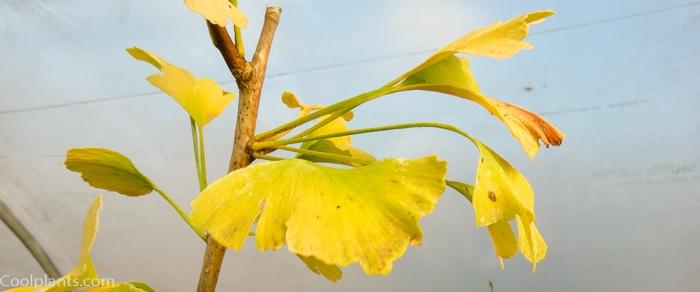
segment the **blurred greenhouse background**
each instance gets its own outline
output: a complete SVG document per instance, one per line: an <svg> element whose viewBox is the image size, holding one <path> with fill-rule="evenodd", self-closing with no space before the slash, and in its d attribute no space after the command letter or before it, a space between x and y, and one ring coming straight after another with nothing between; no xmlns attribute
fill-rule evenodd
<svg viewBox="0 0 700 292"><path fill-rule="evenodd" d="M454 123L493 147L529 178L535 190L539 229L550 245L549 253L534 275L520 254L509 261L501 272L486 231L475 228L471 205L450 189L443 195L434 213L423 219L424 245L410 248L387 277L365 276L357 266L345 269L344 278L335 285L308 271L296 257L286 252L257 252L250 240L241 253L228 251L220 279L219 291L488 291L488 281L494 281L496 291L700 291L700 150L700 1L675 0L565 1L392 0L370 1L239 1L251 20L243 36L251 52L259 33L266 4L284 8L272 51L262 101L258 130L266 130L297 115L279 102L282 91L289 90L306 102L327 104L377 87L421 62L429 52L478 27L532 10L555 9L559 14L532 28L529 40L536 47L503 61L471 57L473 71L485 93L539 112L568 135L562 147L545 149L531 162L504 126L476 105L453 97L425 92L409 92L382 98L357 110L350 126L356 128L419 120ZM231 90L236 89L218 51L212 46L203 20L180 1L137 1L0 0L0 198L18 215L65 273L78 258L82 217L96 194L106 194L93 260L100 274L122 280L141 280L161 291L194 291L205 247L158 195L129 198L90 188L62 165L67 148L79 146L105 146L123 153L185 207L198 192L188 120L178 105L143 80L153 69L130 58L124 49L136 45L156 53L198 75L213 77ZM450 162L449 177L473 182L476 152L458 136L431 129L356 136L355 144L381 157L413 157L433 153ZM206 129L209 176L212 180L226 173L236 106L232 106ZM5 226L0 224L0 274L22 277L44 274L29 253Z"/></svg>

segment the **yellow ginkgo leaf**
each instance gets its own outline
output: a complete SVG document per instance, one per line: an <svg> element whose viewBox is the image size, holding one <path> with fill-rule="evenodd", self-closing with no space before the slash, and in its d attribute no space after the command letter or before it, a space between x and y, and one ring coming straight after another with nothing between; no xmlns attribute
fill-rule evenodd
<svg viewBox="0 0 700 292"><path fill-rule="evenodd" d="M367 274L386 274L391 271L393 262L403 254L409 244L421 244L422 233L417 220L432 211L445 186L446 163L431 156L417 159L387 159L362 167L343 169L332 168L297 159L259 163L233 172L209 185L192 203L191 221L225 246L239 251L256 219L256 247L261 250L275 250L287 243L289 251L302 256L313 257L329 265L345 266L354 263L359 263Z"/></svg>
<svg viewBox="0 0 700 292"><path fill-rule="evenodd" d="M510 225L507 221L500 221L495 223L488 226L487 227L488 232L492 241L493 246L496 254L501 260L501 266L503 269L503 264L502 259L506 259L511 257L517 253L518 249L518 241L515 237Z"/></svg>
<svg viewBox="0 0 700 292"><path fill-rule="evenodd" d="M490 26L479 29L458 39L439 50L422 63L397 79L395 85L401 87L405 90L430 90L462 97L478 103L484 107L491 113L504 122L513 135L521 144L532 160L540 148L540 139L546 146L553 145L560 145L564 137L563 133L540 116L524 109L487 96L482 94L470 71L468 61L464 58L459 58L453 55L460 53L498 58L507 58L524 49L532 46L522 40L528 35L529 25L543 21L547 17L554 14L554 11L546 10L523 14L505 22L498 22Z"/></svg>
<svg viewBox="0 0 700 292"><path fill-rule="evenodd" d="M300 112L297 118L305 116L312 111L319 110L326 107L322 105L310 105L304 104L299 101L294 93L288 91L284 91L282 97L282 102L290 108L299 108ZM346 111L342 116L347 122L353 119L354 115L353 111Z"/></svg>
<svg viewBox="0 0 700 292"><path fill-rule="evenodd" d="M338 137L310 141L303 143L301 149L330 154L351 157L355 162L349 164L355 166L377 161L372 155L352 145L351 135ZM316 137L350 130L349 129L346 122L352 119L354 115L352 111L348 111L341 118L337 118L308 134L307 137ZM282 96L282 102L290 108L300 108L299 117L303 117L313 111L322 109L326 106L320 105L307 105L300 102L292 92L285 91ZM300 153L296 158L317 162L324 162L344 164L348 164L345 160L339 158L327 157L322 157L317 155L305 153ZM319 123L330 116L327 115L320 118ZM288 133L284 132L272 139L275 139Z"/></svg>
<svg viewBox="0 0 700 292"><path fill-rule="evenodd" d="M511 133L520 143L530 158L534 158L540 148L540 140L547 146L561 144L564 138L564 134L545 119L534 113L519 107L482 94L470 70L469 63L465 58L450 56L441 61L426 67L407 78L396 86L410 90L426 90L444 93L471 100L482 106L506 125Z"/></svg>
<svg viewBox="0 0 700 292"><path fill-rule="evenodd" d="M299 259L300 259L304 262L308 269L317 274L320 275L333 282L337 282L342 276L342 270L336 265L330 265L323 262L319 260L312 256L305 256L297 255Z"/></svg>
<svg viewBox="0 0 700 292"><path fill-rule="evenodd" d="M419 65L403 75L401 77L407 77L449 57L459 53L481 56L486 56L501 59L510 57L523 49L528 49L533 46L523 40L528 35L529 25L541 22L547 17L553 15L555 11L547 10L522 14L505 22L497 22L490 26L478 29L462 37L438 50Z"/></svg>
<svg viewBox="0 0 700 292"><path fill-rule="evenodd" d="M499 257L502 269L503 267L504 269L503 260L512 257L518 250L518 241L515 236L510 225L507 221L499 221L487 226L487 229L493 244L496 255ZM473 186L460 182L454 181L447 181L447 185L449 186L461 194L471 202L472 202L473 192Z"/></svg>
<svg viewBox="0 0 700 292"><path fill-rule="evenodd" d="M309 137L314 137L341 132L348 131L349 129L344 118L340 117L333 120L323 126L308 134ZM347 151L352 147L352 143L351 136L342 136L321 140L324 141L328 141L330 142L341 151ZM306 145L312 145L319 140L308 142L307 141ZM309 148L303 146L301 148ZM322 120L326 118L325 117L320 119Z"/></svg>
<svg viewBox="0 0 700 292"><path fill-rule="evenodd" d="M98 275L93 266L90 254L96 238L99 225L99 214L102 207L102 196L98 196L89 209L84 219L80 254L78 264L64 276L57 280L54 286L58 288L73 287L82 287L97 281L92 281L99 279ZM46 291L55 291L50 289Z"/></svg>
<svg viewBox="0 0 700 292"><path fill-rule="evenodd" d="M139 172L132 162L125 156L115 151L104 148L72 148L67 151L65 165L69 170L81 173L82 179L92 186L98 188L116 192L129 196L138 196L147 194L153 192L153 186L149 179Z"/></svg>
<svg viewBox="0 0 700 292"><path fill-rule="evenodd" d="M239 8L235 6L228 0L184 0L189 9L203 16L210 22L219 26L225 27L229 19L234 25L243 28L247 27L247 17Z"/></svg>
<svg viewBox="0 0 700 292"><path fill-rule="evenodd" d="M521 252L526 259L533 264L532 268L533 274L536 270L536 266L539 261L543 260L546 255L548 247L546 243L536 227L531 216L525 215L521 216L517 216L518 233L520 249Z"/></svg>
<svg viewBox="0 0 700 292"><path fill-rule="evenodd" d="M96 238L100 220L99 216L103 201L102 196L98 196L93 203L89 209L84 220L80 253L79 262L83 263L89 261L91 252Z"/></svg>
<svg viewBox="0 0 700 292"><path fill-rule="evenodd" d="M103 202L102 196L98 196L90 207L84 219L80 252L78 263L65 275L46 286L22 287L4 290L6 292L66 292L75 290L77 288L87 288L80 291L105 292L153 292L154 290L146 284L141 282L136 282L116 283L112 280L100 279L92 264L91 253L98 231L100 218L99 217Z"/></svg>
<svg viewBox="0 0 700 292"><path fill-rule="evenodd" d="M212 79L208 78L196 78L188 71L169 63L157 55L139 48L135 47L126 50L130 55L136 59L149 63L161 71L163 74L153 74L146 79L152 84L157 87L170 96L193 118L199 127L202 127L221 114L234 98L233 94L222 90L218 83Z"/></svg>
<svg viewBox="0 0 700 292"><path fill-rule="evenodd" d="M494 111L499 118L504 122L512 134L521 144L530 158L533 159L539 150L540 146L540 140L547 147L552 145L557 146L561 145L566 135L539 115L520 107L501 101L489 97L490 104L494 107Z"/></svg>
<svg viewBox="0 0 700 292"><path fill-rule="evenodd" d="M305 106L299 102L294 93L288 91L284 91L282 95L282 101L287 107L292 108L302 108Z"/></svg>
<svg viewBox="0 0 700 292"><path fill-rule="evenodd" d="M549 10L526 13L504 22L496 22L490 26L478 29L462 37L439 50L437 54L448 54L462 53L480 56L486 56L499 59L510 57L521 50L531 48L532 45L522 40L528 35L529 25L541 22L547 17L553 15L554 11Z"/></svg>
<svg viewBox="0 0 700 292"><path fill-rule="evenodd" d="M96 235L99 222L99 213L102 206L102 197L98 196L89 209L84 221L80 253L78 264L71 269L67 274L60 278L53 281L51 285L30 287L21 287L4 291L19 292L27 291L44 292L59 292L70 291L75 288L84 287L97 281L92 280L98 280L98 276L93 266L90 258L90 254Z"/></svg>
<svg viewBox="0 0 700 292"><path fill-rule="evenodd" d="M534 211L534 195L530 185L523 175L487 146L479 142L474 142L479 149L480 153L474 188L472 201L476 219L476 225L480 227L490 225L502 221L512 220L516 215L525 214L532 214Z"/></svg>

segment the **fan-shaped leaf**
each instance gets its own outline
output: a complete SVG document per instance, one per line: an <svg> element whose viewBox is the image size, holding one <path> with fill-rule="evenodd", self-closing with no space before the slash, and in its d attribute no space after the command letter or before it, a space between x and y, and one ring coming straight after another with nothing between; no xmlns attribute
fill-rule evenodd
<svg viewBox="0 0 700 292"><path fill-rule="evenodd" d="M228 20L230 20L235 25L242 28L246 27L248 22L247 17L240 9L235 6L228 0L184 0L189 9L205 17L209 21L219 26L225 27Z"/></svg>
<svg viewBox="0 0 700 292"><path fill-rule="evenodd" d="M532 271L535 272L537 263L545 258L548 248L546 243L534 224L533 220L534 216L521 215L517 217L518 232L520 251L527 260L533 264Z"/></svg>
<svg viewBox="0 0 700 292"><path fill-rule="evenodd" d="M353 146L349 135L339 137L309 141L302 144L301 148L303 149L337 155L346 156L352 158L354 162L349 163L354 166L370 163L376 161L374 157L368 153L360 149ZM348 131L349 129L344 118L337 118L309 134L308 137L314 137ZM343 164L347 164L347 162L340 159L336 159L332 157L322 157L317 155L300 153L296 158L317 162L325 162Z"/></svg>
<svg viewBox="0 0 700 292"><path fill-rule="evenodd" d="M509 258L516 254L518 250L518 240L516 239L511 227L508 221L500 221L495 223L488 226L487 225L487 229L489 234L496 254L501 260ZM501 261L501 265L503 269L503 264Z"/></svg>
<svg viewBox="0 0 700 292"><path fill-rule="evenodd" d="M499 221L487 226L487 229L493 244L496 254L500 259L511 258L518 250L518 240L516 239L508 221ZM460 182L454 181L447 181L447 185L449 186L461 194L471 202L472 202L473 192L473 186ZM503 268L503 263L501 259L501 265Z"/></svg>
<svg viewBox="0 0 700 292"><path fill-rule="evenodd" d="M74 148L67 151L65 165L69 170L81 173L82 179L92 186L98 188L116 192L129 196L140 196L153 192L153 186L150 180L138 171L134 165L128 158L121 154L112 150L104 148Z"/></svg>
<svg viewBox="0 0 700 292"><path fill-rule="evenodd" d="M521 174L506 161L485 145L480 143L476 143L480 153L473 194L473 202L477 226L487 226L500 221L506 221L514 219L515 216L521 214L532 214L534 207L534 195L531 187L529 183L522 174Z"/></svg>
<svg viewBox="0 0 700 292"><path fill-rule="evenodd" d="M316 137L324 135L347 131L349 130L347 126L346 121L342 118L336 118L323 126L317 129L308 135L310 137ZM327 141L334 145L338 150L343 151L349 150L352 146L352 140L350 136L340 136L342 137L337 137L320 140L312 141L306 143L307 147L302 146L302 148L308 148L312 145L319 141Z"/></svg>
<svg viewBox="0 0 700 292"><path fill-rule="evenodd" d="M501 260L513 256L519 249L525 258L533 264L533 272L537 263L546 257L547 245L534 224L534 195L531 187L526 178L495 152L476 139L470 138L480 151L480 155L474 188L467 184L455 181L447 181L447 185L459 192L472 203L478 227L487 227L496 254ZM518 238L517 240L508 221L517 220Z"/></svg>
<svg viewBox="0 0 700 292"><path fill-rule="evenodd" d="M518 241L521 252L525 258L533 264L533 272L537 263L545 257L547 249L547 245L534 224L535 215L534 210L534 195L530 185L523 175L492 150L482 143L475 142L480 151L479 165L477 171L472 200L476 219L476 226L488 226L491 237L498 256L502 258L507 258L515 253L515 240L512 234L512 230L507 221L516 219L518 227Z"/></svg>
<svg viewBox="0 0 700 292"><path fill-rule="evenodd" d="M234 98L232 93L224 92L218 84L213 79L207 78L196 78L188 71L169 63L157 55L139 48L134 47L126 50L130 55L136 59L149 63L161 71L163 75L159 74L150 75L147 79L150 83L157 87L169 95L194 119L198 126L202 127L221 114Z"/></svg>
<svg viewBox="0 0 700 292"><path fill-rule="evenodd" d="M388 274L391 270L393 261L404 253L409 243L418 244L422 241L422 233L417 221L423 216L431 212L445 185L444 178L446 164L432 156L416 159L387 159L365 166L347 169L336 169L297 159L260 163L235 171L211 184L193 201L191 217L193 223L205 230L223 245L236 250L240 249L251 227L257 218L256 231L256 246L261 250L274 250L287 243L290 251L301 256L312 256L326 264L343 266L358 262L368 274Z"/></svg>
<svg viewBox="0 0 700 292"><path fill-rule="evenodd" d="M440 49L419 65L402 76L407 77L429 66L439 62L450 56L461 53L479 56L486 56L501 59L510 57L521 50L532 48L530 44L523 41L528 33L529 25L541 22L547 17L553 15L554 11L548 10L522 14L505 22L497 22L490 26L478 29L460 38Z"/></svg>
<svg viewBox="0 0 700 292"><path fill-rule="evenodd" d="M295 158L316 162L324 162L342 164L348 164L356 166L377 161L373 156L358 148L352 146L351 136L342 136L337 137L310 141L303 143L301 149L309 150L329 154L351 157L354 162L349 163L345 160L332 157L323 157L318 155L303 153L298 154ZM337 118L308 134L307 137L316 137L324 135L347 131L349 130L346 122L352 119L354 115L352 111L348 111L341 118ZM299 118L304 116L315 110L323 109L324 105L307 105L300 102L292 92L285 91L282 96L282 101L290 108L300 108ZM325 120L329 116L323 116L318 122ZM281 136L287 133L286 132L280 135Z"/></svg>
<svg viewBox="0 0 700 292"><path fill-rule="evenodd" d="M451 55L457 53L462 53L480 56L486 56L499 59L510 57L521 50L531 48L532 45L522 40L528 35L529 25L541 22L547 17L553 15L554 11L549 10L526 13L504 22L499 21L490 26L478 29L462 37L439 50L437 54L449 53Z"/></svg>
<svg viewBox="0 0 700 292"><path fill-rule="evenodd" d="M481 105L505 124L511 133L520 143L530 158L534 158L540 147L540 139L546 146L553 145L560 145L564 138L564 134L543 118L536 114L511 104L483 95L480 90L470 70L468 61L464 58L453 56L449 56L443 60L427 67L410 76L397 85L412 90L418 89L439 92L456 96L471 100Z"/></svg>

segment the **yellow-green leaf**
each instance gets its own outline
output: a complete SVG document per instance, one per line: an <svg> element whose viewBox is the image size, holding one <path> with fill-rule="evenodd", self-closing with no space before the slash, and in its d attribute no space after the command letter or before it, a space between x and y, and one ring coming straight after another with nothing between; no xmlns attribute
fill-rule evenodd
<svg viewBox="0 0 700 292"><path fill-rule="evenodd" d="M336 118L323 126L317 129L308 135L308 137L316 137L324 135L347 131L349 130L346 123L345 119L341 118ZM324 140L330 142L341 151L349 150L352 146L351 136L343 136L325 139ZM307 142L307 145L315 143L317 141ZM322 120L326 118L325 117L320 119Z"/></svg>
<svg viewBox="0 0 700 292"><path fill-rule="evenodd" d="M227 21L231 21L235 25L242 28L246 27L248 22L247 17L240 9L235 6L228 0L184 0L188 8L204 17L209 21L219 26L226 27Z"/></svg>
<svg viewBox="0 0 700 292"><path fill-rule="evenodd" d="M368 153L352 145L351 136L342 136L338 137L316 140L303 143L301 147L303 149L326 153L336 155L346 156L354 160L349 165L357 166L377 161L374 157ZM348 131L349 129L344 118L337 118L309 134L308 137L314 137ZM324 162L344 164L349 164L344 160L331 157L324 157L316 155L300 153L296 158L317 162Z"/></svg>
<svg viewBox="0 0 700 292"><path fill-rule="evenodd" d="M547 146L561 144L564 134L538 115L519 107L486 96L481 93L470 71L467 60L453 55L460 53L498 58L508 58L523 49L531 48L531 45L523 41L528 33L529 25L543 21L547 17L554 14L550 9L523 14L505 22L498 22L490 26L478 29L460 38L437 51L422 63L399 77L395 86L403 86L405 90L418 89L435 91L462 97L472 100L480 104L505 123L510 131L520 142L530 158L534 158L539 148L539 139Z"/></svg>
<svg viewBox="0 0 700 292"><path fill-rule="evenodd" d="M99 225L99 214L102 207L102 196L98 196L89 209L84 219L82 237L79 260L76 266L64 276L56 281L55 288L46 291L63 291L62 288L79 287L83 287L94 279L99 279L98 275L93 266L90 254L96 238Z"/></svg>
<svg viewBox="0 0 700 292"><path fill-rule="evenodd" d="M422 85L430 85L459 88L472 91L476 94L480 92L478 85L470 71L470 65L467 59L462 57L450 56L438 62L422 69L409 76L399 84L399 86Z"/></svg>
<svg viewBox="0 0 700 292"><path fill-rule="evenodd" d="M457 53L462 53L480 56L486 56L499 59L510 57L521 50L531 48L532 45L522 40L528 35L529 25L541 22L547 17L553 15L554 11L549 10L526 13L504 22L499 21L490 26L478 29L462 37L439 50L437 54L449 53L451 55Z"/></svg>
<svg viewBox="0 0 700 292"><path fill-rule="evenodd" d="M100 279L94 268L91 258L91 253L97 234L99 228L100 212L103 202L102 196L97 196L86 214L83 225L80 254L78 263L65 275L46 286L21 287L7 290L4 292L66 292L75 290L77 288L87 288L80 291L101 292L153 292L154 290L146 284L141 282L137 282L115 283L111 280Z"/></svg>
<svg viewBox="0 0 700 292"><path fill-rule="evenodd" d="M408 90L428 90L452 95L471 100L482 106L505 124L511 133L521 144L523 148L530 158L534 158L540 147L540 140L547 146L561 144L564 138L564 134L545 119L534 113L519 107L482 94L470 70L469 64L466 58L450 56L443 60L426 67L407 78L397 85Z"/></svg>
<svg viewBox="0 0 700 292"><path fill-rule="evenodd" d="M506 161L484 144L475 141L480 153L473 194L473 203L477 226L487 226L502 221L512 220L516 215L523 214L532 214L534 211L534 195L531 186L524 176L514 168Z"/></svg>
<svg viewBox="0 0 700 292"><path fill-rule="evenodd" d="M532 268L533 274L536 270L536 266L539 261L543 260L546 255L548 247L543 238L534 224L533 219L534 216L522 215L524 216L517 216L518 234L520 247L520 251L527 260L533 264Z"/></svg>
<svg viewBox="0 0 700 292"><path fill-rule="evenodd" d="M320 275L333 282L337 282L342 276L342 270L336 265L330 265L323 262L319 260L312 256L305 256L297 255L299 259L300 259L304 262L308 269L317 274Z"/></svg>
<svg viewBox="0 0 700 292"><path fill-rule="evenodd" d="M447 184L468 199L472 203L475 213L477 227L486 226L492 241L493 246L503 269L503 259L511 258L519 249L524 257L533 264L533 273L537 263L546 257L547 247L546 243L534 224L535 215L534 210L534 195L532 189L524 176L496 153L484 144L473 138L469 137L480 152L475 187L461 182L448 180ZM516 239L509 222L514 219L517 221L518 231L518 239Z"/></svg>
<svg viewBox="0 0 700 292"><path fill-rule="evenodd" d="M373 156L358 148L352 146L351 135L331 138L309 141L302 144L301 149L310 150L327 154L344 156L352 159L354 161L349 163L344 159L328 157L305 153L298 154L295 158L316 162L323 162L343 164L348 164L354 166L370 163L376 161ZM352 119L354 115L352 111L348 111L340 118L335 119L315 130L307 135L309 137L314 137L348 131L349 129L346 122ZM315 110L323 109L324 105L307 105L300 102L292 92L285 91L282 96L282 102L290 108L300 108L299 117L302 117ZM319 119L319 123L330 116L326 115ZM277 137L285 135L287 131Z"/></svg>
<svg viewBox="0 0 700 292"><path fill-rule="evenodd" d="M422 234L418 221L421 217L431 212L445 186L446 163L430 156L416 159L387 159L362 167L343 169L332 168L297 159L261 163L237 170L209 185L192 203L191 219L194 224L207 232L223 245L236 250L240 249L256 219L256 247L261 250L275 250L287 243L289 251L302 256L312 256L326 264L344 266L358 262L367 274L388 274L391 270L393 261L402 255L409 244L421 244Z"/></svg>
<svg viewBox="0 0 700 292"><path fill-rule="evenodd" d="M224 92L218 84L213 79L207 78L197 78L189 72L175 65L169 63L157 55L139 48L135 47L126 50L130 55L136 59L149 63L161 71L163 74L153 74L146 79L153 85L157 87L170 96L193 118L199 127L202 127L221 114L234 98L233 94L228 92Z"/></svg>
<svg viewBox="0 0 700 292"><path fill-rule="evenodd" d="M486 56L501 59L509 57L524 49L528 49L533 46L523 41L528 33L529 25L541 22L547 17L553 15L554 11L548 10L522 14L505 22L497 22L490 26L480 28L458 39L442 48L437 51L422 63L402 76L407 77L429 66L439 62L450 56L461 53L479 56Z"/></svg>
<svg viewBox="0 0 700 292"><path fill-rule="evenodd" d="M102 196L98 196L93 203L89 209L84 221L83 226L82 239L80 253L79 262L86 262L89 260L93 245L97 236L99 225L99 216L103 201Z"/></svg>
<svg viewBox="0 0 700 292"><path fill-rule="evenodd" d="M512 257L518 250L518 241L515 236L510 225L507 221L499 221L487 226L487 229L493 245L496 254L500 260L501 266L503 269L503 260ZM461 194L471 202L472 202L473 193L474 189L473 186L457 181L447 181L447 185L449 186Z"/></svg>
<svg viewBox="0 0 700 292"><path fill-rule="evenodd" d="M60 278L55 280L51 285L44 286L24 287L7 290L5 291L20 292L24 291L47 292L59 292L70 291L76 288L85 287L94 281L99 279L90 259L90 254L96 235L99 224L99 213L102 206L102 197L98 196L89 209L84 221L80 255L78 264L71 269L67 274Z"/></svg>
<svg viewBox="0 0 700 292"><path fill-rule="evenodd" d="M518 249L518 241L515 237L510 225L507 221L499 221L486 227L491 238L494 249L496 254L501 260L501 267L503 267L502 259L506 259L511 257L517 253Z"/></svg>
<svg viewBox="0 0 700 292"><path fill-rule="evenodd" d="M284 91L282 95L282 101L287 107L292 108L303 108L304 106L299 102L294 93L288 91Z"/></svg>
<svg viewBox="0 0 700 292"><path fill-rule="evenodd" d="M65 165L69 170L81 173L82 179L92 186L98 188L116 192L129 196L138 196L147 194L153 192L153 186L149 179L139 172L132 162L128 158L121 154L112 150L104 148L73 148L67 151Z"/></svg>
<svg viewBox="0 0 700 292"><path fill-rule="evenodd" d="M506 125L512 134L521 144L523 148L531 159L534 159L540 147L540 140L547 147L552 145L557 146L561 145L566 135L539 115L520 107L501 101L494 99L490 100L498 116Z"/></svg>

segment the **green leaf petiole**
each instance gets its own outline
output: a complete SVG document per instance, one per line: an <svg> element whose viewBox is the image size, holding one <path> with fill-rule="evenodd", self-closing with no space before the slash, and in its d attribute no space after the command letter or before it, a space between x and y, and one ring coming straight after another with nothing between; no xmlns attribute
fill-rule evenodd
<svg viewBox="0 0 700 292"><path fill-rule="evenodd" d="M302 149L290 147L288 146L280 145L273 147L276 149L289 151L299 153L320 157L332 159L336 159L342 162L347 165L352 165L353 162L363 164L367 164L373 162L368 160L353 158L349 156L333 154L328 153L324 152Z"/></svg>
<svg viewBox="0 0 700 292"><path fill-rule="evenodd" d="M300 143L310 141L346 136L368 133L411 128L437 128L447 130L458 134L473 142L477 141L475 139L465 132L454 126L447 124L432 122L418 122L416 123L408 123L391 125L378 127L366 128L340 132L329 134L310 137L304 137L258 142L253 143L252 148L255 151L271 148L283 149L278 146Z"/></svg>
<svg viewBox="0 0 700 292"><path fill-rule="evenodd" d="M154 184L153 185L153 189L163 197L175 210L180 216L190 227L201 239L206 241L206 237L203 231L193 225L189 217L172 198Z"/></svg>

